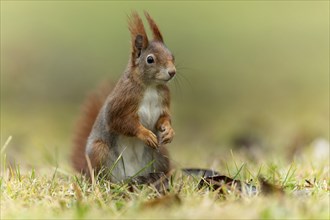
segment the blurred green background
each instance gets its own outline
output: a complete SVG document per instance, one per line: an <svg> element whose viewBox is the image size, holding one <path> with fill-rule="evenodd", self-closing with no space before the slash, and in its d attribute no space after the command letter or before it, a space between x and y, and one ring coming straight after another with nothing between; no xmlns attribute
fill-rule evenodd
<svg viewBox="0 0 330 220"><path fill-rule="evenodd" d="M292 159L292 153L320 138L329 140L329 1L202 1L121 2L111 1L1 1L1 145L11 134L13 138L7 150L9 158L19 163L33 166L42 165L46 160L67 165L73 130L84 97L104 80L117 80L126 66L129 54L130 38L126 22L131 10L136 10L142 15L145 9L152 15L160 27L166 44L176 57L178 73L176 80L171 81L173 125L177 135L169 148L177 164L183 166L209 166L231 154L230 150L251 154L251 158L280 157Z"/></svg>

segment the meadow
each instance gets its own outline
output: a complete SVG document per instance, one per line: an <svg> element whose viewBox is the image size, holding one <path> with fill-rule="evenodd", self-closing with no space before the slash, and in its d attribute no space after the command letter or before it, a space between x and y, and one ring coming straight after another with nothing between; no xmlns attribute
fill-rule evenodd
<svg viewBox="0 0 330 220"><path fill-rule="evenodd" d="M205 2L191 1L132 2L128 1L1 1L1 165L0 188L1 219L128 219L188 219L330 219L329 129L329 2L325 1L209 1ZM171 83L173 126L176 132L175 140L168 146L175 170L166 193L160 192L151 185L114 184L102 179L90 182L72 169L70 162L71 144L76 122L85 96L105 80L115 81L119 78L127 63L130 47L126 18L135 9L142 15L145 9L152 15L160 27L166 44L175 55L178 74ZM256 193L252 194L232 186L213 191L209 186L199 187L200 178L183 174L181 168L202 168L215 170L227 176L256 187ZM261 180L266 180L268 187Z"/></svg>

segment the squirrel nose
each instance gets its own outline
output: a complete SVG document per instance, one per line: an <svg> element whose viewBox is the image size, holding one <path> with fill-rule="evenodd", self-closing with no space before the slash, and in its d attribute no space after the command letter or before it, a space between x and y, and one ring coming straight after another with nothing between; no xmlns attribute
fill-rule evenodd
<svg viewBox="0 0 330 220"><path fill-rule="evenodd" d="M167 72L169 73L167 74L169 74L171 78L176 74L176 70L171 70Z"/></svg>

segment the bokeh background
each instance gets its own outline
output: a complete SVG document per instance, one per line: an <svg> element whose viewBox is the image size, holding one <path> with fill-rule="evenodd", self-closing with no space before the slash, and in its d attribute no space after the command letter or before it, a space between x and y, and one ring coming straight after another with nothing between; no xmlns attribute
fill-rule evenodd
<svg viewBox="0 0 330 220"><path fill-rule="evenodd" d="M252 160L262 160L268 158L281 158L289 162L303 150L320 142L329 144L329 1L202 1L162 1L158 2L142 1L136 2L122 1L1 1L1 147L9 136L13 138L6 150L10 161L29 166L44 166L45 163L69 168L69 156L73 131L84 97L104 80L117 81L127 64L130 48L127 17L133 9L142 14L145 9L152 15L160 27L167 45L176 57L178 76L171 82L173 125L177 134L174 141L169 147L174 162L179 166L212 167L234 154L241 154Z"/></svg>

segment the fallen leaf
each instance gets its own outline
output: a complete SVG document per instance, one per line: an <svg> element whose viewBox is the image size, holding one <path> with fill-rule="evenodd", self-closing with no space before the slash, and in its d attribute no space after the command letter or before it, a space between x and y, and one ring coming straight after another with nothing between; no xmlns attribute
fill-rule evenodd
<svg viewBox="0 0 330 220"><path fill-rule="evenodd" d="M181 200L180 197L176 194L169 194L167 195L166 195L153 199L146 202L142 203L141 207L142 209L151 208L161 208L159 207L167 208L174 205L179 205L181 204Z"/></svg>
<svg viewBox="0 0 330 220"><path fill-rule="evenodd" d="M225 194L229 193L229 190L241 192L244 192L250 195L255 195L257 192L256 187L249 184L243 183L241 181L233 179L224 175L214 175L216 176L211 176L203 178L199 183L198 186L199 189L206 186L212 190L219 190L220 194Z"/></svg>
<svg viewBox="0 0 330 220"><path fill-rule="evenodd" d="M221 174L216 171L208 169L192 168L186 168L181 170L188 175L192 175L200 177L208 177L218 175L219 175Z"/></svg>
<svg viewBox="0 0 330 220"><path fill-rule="evenodd" d="M80 188L77 184L78 183L73 182L72 186L73 184L73 190L74 188L75 195L78 201L82 201L83 197L83 196L82 192Z"/></svg>
<svg viewBox="0 0 330 220"><path fill-rule="evenodd" d="M261 186L261 192L265 195L269 195L274 194L283 195L284 193L284 192L283 188L277 185L269 183L265 178L261 177L259 177L259 181Z"/></svg>

